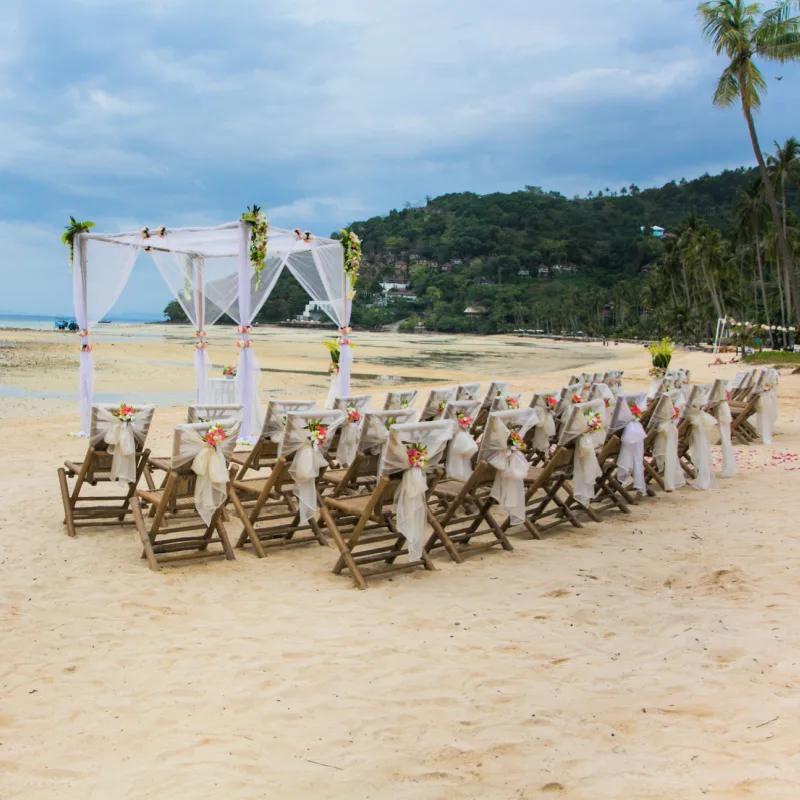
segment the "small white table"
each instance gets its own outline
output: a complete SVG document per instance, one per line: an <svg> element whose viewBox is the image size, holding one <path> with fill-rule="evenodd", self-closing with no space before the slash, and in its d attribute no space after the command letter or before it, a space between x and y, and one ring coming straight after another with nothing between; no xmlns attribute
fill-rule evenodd
<svg viewBox="0 0 800 800"><path fill-rule="evenodd" d="M224 378L209 379L207 383L207 400L208 404L216 405L223 404L234 404L236 401L235 379L222 377Z"/></svg>

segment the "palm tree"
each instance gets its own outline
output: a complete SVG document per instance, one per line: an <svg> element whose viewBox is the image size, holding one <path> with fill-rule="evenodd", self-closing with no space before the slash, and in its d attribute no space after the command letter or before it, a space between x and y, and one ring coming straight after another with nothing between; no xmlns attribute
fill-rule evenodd
<svg viewBox="0 0 800 800"><path fill-rule="evenodd" d="M800 142L794 137L789 137L783 147L775 140L775 155L767 157L767 163L776 186L780 187L782 206L782 218L783 234L788 240L787 223L788 210L787 205L787 182L796 184L800 183ZM788 309L791 305L791 299L792 295L789 270L783 270L784 275L779 275L779 281L783 281L783 291L786 296L786 304Z"/></svg>
<svg viewBox="0 0 800 800"><path fill-rule="evenodd" d="M755 252L758 274L765 314L765 321L769 325L770 319L765 287L761 251L761 241L766 228L768 210L765 200L764 183L759 175L741 190L742 199L734 209L737 231L740 238L751 243Z"/></svg>
<svg viewBox="0 0 800 800"><path fill-rule="evenodd" d="M786 268L790 273L796 314L800 322L800 299L787 238L782 228L775 192L760 146L752 114L760 109L762 95L767 91L767 83L754 59L783 62L800 59L800 18L790 16L795 0L780 0L774 8L762 13L761 5L743 0L713 0L700 3L698 10L703 26L703 35L715 48L718 55L724 53L730 62L721 75L714 96L714 104L723 107L731 107L739 102L746 120L753 149L764 185L767 200L777 235L779 249Z"/></svg>

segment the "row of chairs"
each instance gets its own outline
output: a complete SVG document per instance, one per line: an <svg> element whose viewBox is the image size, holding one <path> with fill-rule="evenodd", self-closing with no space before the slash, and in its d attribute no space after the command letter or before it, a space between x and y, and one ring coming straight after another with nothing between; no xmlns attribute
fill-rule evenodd
<svg viewBox="0 0 800 800"><path fill-rule="evenodd" d="M214 555L235 558L225 526L234 512L243 526L236 547L264 556L269 549L314 541L327 546L326 531L340 552L333 572L347 571L360 589L372 575L416 567L432 569L431 554L441 547L457 563L469 552L498 546L510 551L509 529L516 524L538 539L545 530L564 523L579 527L586 518L597 521L612 510L629 514L629 506L660 489L672 492L685 483L685 475L700 488L712 488L709 430L730 426L734 417L725 382L679 389L662 386L655 396L621 394L621 376L583 375L558 391L536 393L524 409L503 381L494 382L483 396L477 384L431 390L417 422L414 390L388 393L382 411L369 411L369 396L336 398L333 409L315 410L311 401L271 401L263 430L253 450L237 452L240 406L190 406L185 425L176 426L171 457L151 457L145 443L154 408L133 407L131 420L120 420L111 407L94 406L89 452L81 464L69 462L59 471L68 533L85 524L104 525L132 514L150 567ZM127 493L116 498L83 496L82 488L105 480L127 482ZM129 430L133 441L123 453L121 430ZM67 485L68 476L77 480L71 493ZM148 488L135 489L144 475Z"/></svg>

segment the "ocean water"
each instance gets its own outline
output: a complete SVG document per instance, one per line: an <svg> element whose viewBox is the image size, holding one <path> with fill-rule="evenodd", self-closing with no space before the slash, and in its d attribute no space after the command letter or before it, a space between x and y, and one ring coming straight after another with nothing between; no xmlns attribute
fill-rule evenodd
<svg viewBox="0 0 800 800"><path fill-rule="evenodd" d="M0 315L0 329L55 330L54 324L56 320L61 319L71 320L75 317L71 314L62 316L10 314ZM125 315L120 316L117 320L112 319L111 324L132 324L164 321L155 315Z"/></svg>

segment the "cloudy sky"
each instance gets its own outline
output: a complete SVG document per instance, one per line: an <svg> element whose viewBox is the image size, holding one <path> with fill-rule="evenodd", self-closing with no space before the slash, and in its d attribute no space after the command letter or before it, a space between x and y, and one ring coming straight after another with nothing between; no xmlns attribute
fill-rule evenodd
<svg viewBox="0 0 800 800"><path fill-rule="evenodd" d="M738 112L714 110L709 99L722 65L701 39L692 0L578 0L566 4L541 0L85 0L0 0L0 236L0 278L5 289L0 312L69 313L69 269L59 235L69 215L92 220L104 231L230 222L251 202L264 202L274 225L312 229L325 236L344 224L449 191L510 191L531 183L570 195L635 182L643 187L753 162L746 129ZM764 145L800 132L798 67L766 68L774 79L759 124ZM116 312L159 311L170 297L145 255Z"/></svg>

